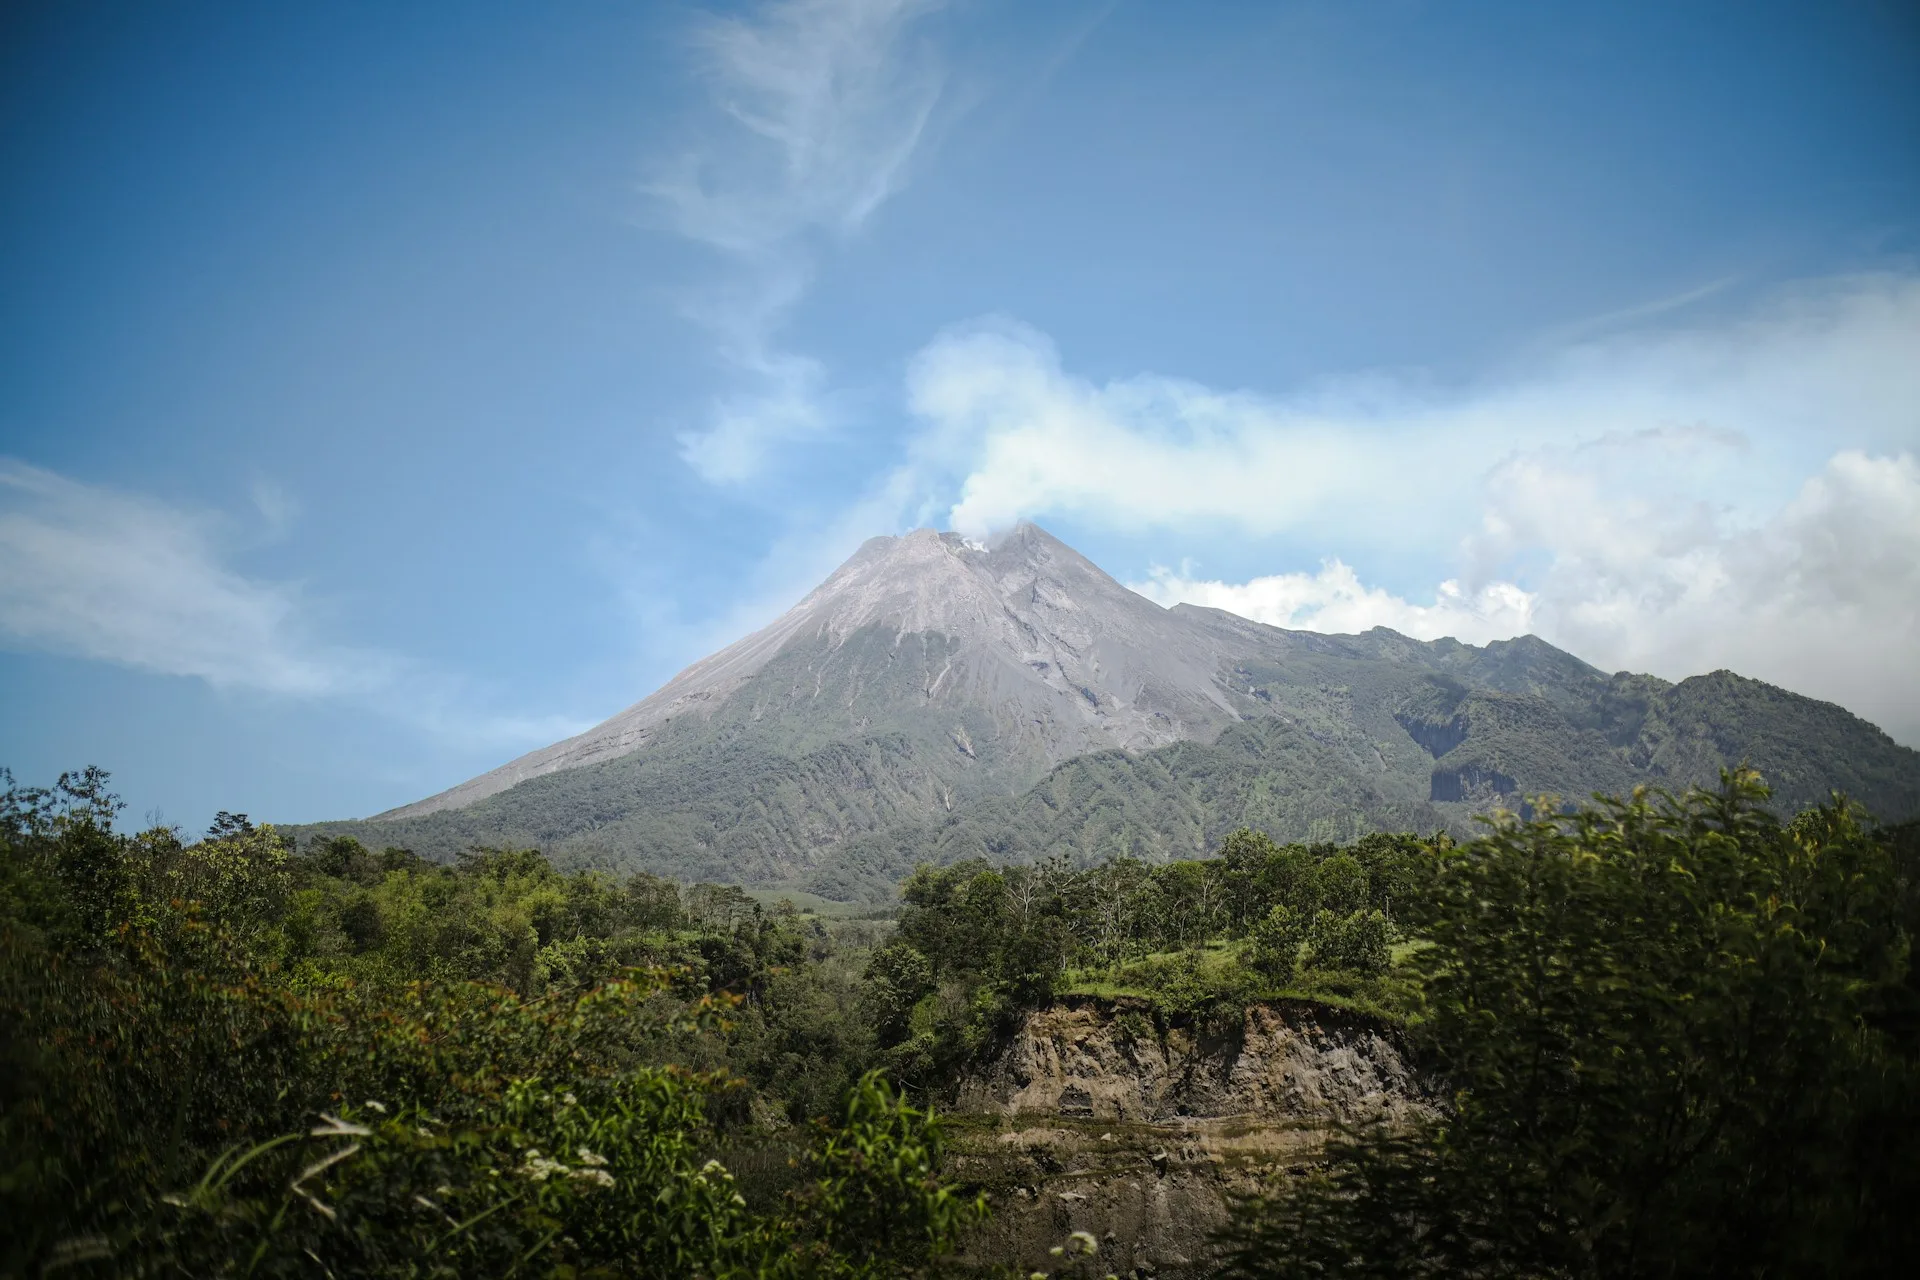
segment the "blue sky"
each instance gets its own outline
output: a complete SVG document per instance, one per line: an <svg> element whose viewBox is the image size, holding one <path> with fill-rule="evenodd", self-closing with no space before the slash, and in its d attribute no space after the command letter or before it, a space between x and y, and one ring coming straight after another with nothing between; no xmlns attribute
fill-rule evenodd
<svg viewBox="0 0 1920 1280"><path fill-rule="evenodd" d="M1603 666L1680 676L1726 666L1848 705L1912 744L1920 735L1920 18L1908 4L1048 4L815 0L708 8L667 4L10 5L0 60L0 755L26 781L90 762L112 769L133 810L199 827L218 806L291 821L369 813L428 794L608 715L793 602L865 537L933 523L978 535L1032 517L1153 598L1207 602L1287 625L1489 639L1531 630Z"/></svg>

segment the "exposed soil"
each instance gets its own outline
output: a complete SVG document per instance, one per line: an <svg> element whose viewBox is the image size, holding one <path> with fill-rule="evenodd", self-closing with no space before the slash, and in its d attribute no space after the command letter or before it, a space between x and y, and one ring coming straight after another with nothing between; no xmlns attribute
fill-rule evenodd
<svg viewBox="0 0 1920 1280"><path fill-rule="evenodd" d="M1087 1231L1102 1243L1096 1274L1176 1277L1205 1274L1208 1236L1225 1221L1231 1197L1255 1192L1314 1162L1328 1133L1340 1126L1406 1122L1433 1105L1431 1086L1417 1074L1395 1029L1370 1017L1298 1000L1249 1008L1238 1026L1210 1033L1187 1026L1156 1024L1145 1002L1079 997L1031 1014L1003 1051L960 1089L954 1172L988 1190L995 1214L969 1244L967 1262L1051 1271L1059 1262L1047 1253L1074 1231Z"/></svg>

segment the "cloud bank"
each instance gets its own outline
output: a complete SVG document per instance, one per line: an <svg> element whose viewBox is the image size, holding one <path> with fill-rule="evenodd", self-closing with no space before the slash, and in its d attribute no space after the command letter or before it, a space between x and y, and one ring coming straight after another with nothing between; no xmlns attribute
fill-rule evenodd
<svg viewBox="0 0 1920 1280"><path fill-rule="evenodd" d="M1188 601L1284 627L1350 634L1381 625L1424 640L1448 635L1473 644L1533 632L1609 670L1650 671L1672 679L1725 667L1853 708L1909 744L1920 743L1920 572L1920 465L1911 454L1884 458L1846 450L1836 455L1780 511L1757 525L1698 523L1685 511L1662 512L1640 503L1619 503L1593 476L1528 459L1502 467L1487 514L1488 538L1515 549L1544 548L1550 557L1528 587L1498 579L1470 591L1455 578L1440 583L1425 606L1361 582L1350 567L1333 560L1316 573L1278 574L1233 584L1160 569L1132 588L1166 606Z"/></svg>
<svg viewBox="0 0 1920 1280"><path fill-rule="evenodd" d="M1804 285L1718 324L1641 331L1566 348L1481 385L1446 390L1386 376L1325 385L1286 397L1225 390L1153 375L1098 384L1069 373L1046 336L1008 321L981 322L939 337L912 362L906 395L922 426L915 456L952 477L951 528L979 537L1021 518L1069 517L1086 526L1210 539L1224 526L1244 538L1320 544L1325 561L1234 583L1161 567L1134 587L1154 600L1212 605L1283 626L1350 632L1381 624L1421 638L1450 635L1477 643L1531 631L1604 667L1649 670L1672 679L1723 666L1848 706L1913 744L1920 736L1920 280L1877 276ZM1365 583L1347 560L1440 566L1425 591Z"/></svg>
<svg viewBox="0 0 1920 1280"><path fill-rule="evenodd" d="M1146 581L1127 584L1135 591L1165 606L1187 603L1223 610L1274 626L1336 634L1353 634L1383 626L1423 641L1449 636L1473 644L1527 633L1534 625L1537 596L1511 583L1495 581L1469 594L1455 578L1440 583L1432 605L1419 605L1361 582L1353 569L1337 559L1325 562L1318 572L1268 575L1237 584L1196 578L1158 567Z"/></svg>
<svg viewBox="0 0 1920 1280"><path fill-rule="evenodd" d="M929 50L910 39L915 22L941 6L934 0L781 0L746 16L706 18L694 31L699 71L710 92L710 113L692 125L697 139L659 170L648 186L676 232L719 253L723 275L688 304L688 314L710 331L733 384L714 400L706 425L680 434L681 457L709 483L737 483L758 475L769 449L781 442L816 436L829 425L825 369L817 360L780 348L776 333L807 287L823 243L853 236L903 183L942 91L942 73Z"/></svg>
<svg viewBox="0 0 1920 1280"><path fill-rule="evenodd" d="M1069 514L1138 529L1225 521L1258 536L1305 528L1391 545L1375 518L1380 511L1459 498L1516 449L1562 449L1655 433L1700 446L1689 465L1745 472L1762 490L1717 486L1712 500L1733 505L1785 496L1781 463L1804 464L1850 446L1881 450L1913 446L1920 428L1920 280L1882 277L1805 286L1741 320L1707 328L1657 331L1570 347L1502 380L1450 391L1388 377L1345 380L1286 397L1217 389L1155 374L1098 384L1068 374L1050 340L1030 328L1002 320L977 323L942 336L917 355L908 374L908 404L924 425L924 447L962 476L950 518L957 531L982 534L1028 515Z"/></svg>
<svg viewBox="0 0 1920 1280"><path fill-rule="evenodd" d="M198 679L219 690L294 698L346 700L452 741L509 746L550 741L586 726L569 718L505 716L469 710L477 700L472 688L375 649L330 644L317 637L310 610L296 586L253 579L228 567L217 519L150 499L81 483L15 461L0 459L0 640L21 648L110 662L154 673ZM290 518L291 504L282 499L268 518Z"/></svg>

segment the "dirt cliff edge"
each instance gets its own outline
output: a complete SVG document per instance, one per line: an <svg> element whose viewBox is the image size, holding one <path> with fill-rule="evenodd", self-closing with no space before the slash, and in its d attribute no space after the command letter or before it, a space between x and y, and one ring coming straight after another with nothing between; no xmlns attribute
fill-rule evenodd
<svg viewBox="0 0 1920 1280"><path fill-rule="evenodd" d="M1407 1123L1436 1104L1433 1086L1417 1069L1398 1028L1369 1016L1302 1000L1252 1005L1238 1018L1204 1024L1158 1018L1145 1000L1068 997L1029 1015L998 1053L960 1086L955 1124L955 1172L989 1192L995 1215L971 1240L965 1260L980 1265L1047 1269L1050 1249L1073 1231L1087 1231L1101 1242L1100 1273L1169 1277L1205 1274L1208 1236L1225 1221L1232 1197L1257 1191L1314 1162L1328 1134L1343 1126Z"/></svg>

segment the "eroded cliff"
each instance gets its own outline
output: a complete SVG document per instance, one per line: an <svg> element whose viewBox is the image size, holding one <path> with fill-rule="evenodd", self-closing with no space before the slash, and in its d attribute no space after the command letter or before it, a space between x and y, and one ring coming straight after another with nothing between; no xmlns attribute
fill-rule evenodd
<svg viewBox="0 0 1920 1280"><path fill-rule="evenodd" d="M1167 1024L1142 1001L1068 998L1031 1015L998 1055L964 1084L959 1095L955 1171L989 1191L996 1213L969 1245L970 1262L1047 1268L1048 1250L1074 1231L1086 1231L1101 1242L1100 1273L1173 1276L1204 1274L1208 1236L1225 1221L1231 1197L1252 1192L1313 1162L1328 1134L1341 1126L1404 1123L1434 1105L1434 1087L1416 1068L1398 1031L1375 1018L1300 1000L1253 1006L1225 1025Z"/></svg>

